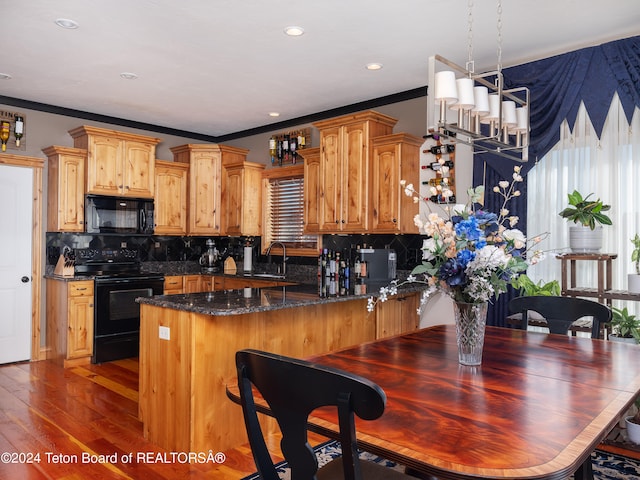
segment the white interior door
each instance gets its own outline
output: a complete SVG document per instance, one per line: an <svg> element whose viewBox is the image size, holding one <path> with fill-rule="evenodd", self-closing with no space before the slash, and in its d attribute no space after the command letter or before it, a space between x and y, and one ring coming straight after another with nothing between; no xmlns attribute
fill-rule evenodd
<svg viewBox="0 0 640 480"><path fill-rule="evenodd" d="M29 168L0 165L0 260L0 364L31 359L31 314L32 310L31 289L32 210L33 186L33 170Z"/></svg>

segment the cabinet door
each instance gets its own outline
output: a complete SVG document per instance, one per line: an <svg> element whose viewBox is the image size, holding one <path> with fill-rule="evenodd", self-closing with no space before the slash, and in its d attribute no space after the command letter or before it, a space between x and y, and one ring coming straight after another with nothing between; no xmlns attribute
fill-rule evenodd
<svg viewBox="0 0 640 480"><path fill-rule="evenodd" d="M387 144L374 147L372 173L373 186L372 199L372 230L377 233L387 232L392 233L400 233L399 210L401 189L400 184L399 146L395 144Z"/></svg>
<svg viewBox="0 0 640 480"><path fill-rule="evenodd" d="M68 306L67 317L68 321L67 344L67 359L71 359L91 356L93 352L94 328L94 300L93 281L77 281L69 283Z"/></svg>
<svg viewBox="0 0 640 480"><path fill-rule="evenodd" d="M223 187L222 200L224 207L223 234L230 235L242 235L243 219L243 200L244 171L242 167L235 166L228 168L223 168L223 176L222 183Z"/></svg>
<svg viewBox="0 0 640 480"><path fill-rule="evenodd" d="M192 156L190 166L190 184L189 225L189 234L215 234L220 233L220 222L221 216L219 207L221 200L221 159L219 153L195 152Z"/></svg>
<svg viewBox="0 0 640 480"><path fill-rule="evenodd" d="M339 183L340 175L340 158L341 156L340 127L324 129L321 133L320 176L320 198L318 199L319 211L319 231L324 232L336 232L340 231L340 199L341 195Z"/></svg>
<svg viewBox="0 0 640 480"><path fill-rule="evenodd" d="M155 181L154 175L155 155L155 146L146 143L127 140L123 142L121 161L123 184L122 194L126 196L145 198L153 198Z"/></svg>
<svg viewBox="0 0 640 480"><path fill-rule="evenodd" d="M188 294L189 293L197 293L201 291L201 275L188 275L183 277L184 285L184 293Z"/></svg>
<svg viewBox="0 0 640 480"><path fill-rule="evenodd" d="M376 306L376 338L383 338L412 331L418 328L419 322L419 317L417 313L417 309L419 302L419 293L409 293L390 297L386 302L379 302Z"/></svg>
<svg viewBox="0 0 640 480"><path fill-rule="evenodd" d="M315 151L310 154L304 151L304 233L314 234L319 232L319 221L322 215L321 211L322 203L321 199L320 176L320 159L319 150L317 149L308 149Z"/></svg>
<svg viewBox="0 0 640 480"><path fill-rule="evenodd" d="M93 335L94 312L93 297L72 297L69 301L69 320L68 347L67 358L70 359L81 357L91 356L93 352Z"/></svg>
<svg viewBox="0 0 640 480"><path fill-rule="evenodd" d="M119 139L108 136L90 135L88 143L87 182L87 193L109 195L121 195L123 190L124 182L122 175L122 143Z"/></svg>
<svg viewBox="0 0 640 480"><path fill-rule="evenodd" d="M187 209L188 199L187 195L188 165L174 162L157 162L155 170L155 230L155 234L180 235L187 235Z"/></svg>
<svg viewBox="0 0 640 480"><path fill-rule="evenodd" d="M85 164L86 150L53 146L43 150L48 157L48 198L47 230L51 232L84 232L84 202L85 180Z"/></svg>
<svg viewBox="0 0 640 480"><path fill-rule="evenodd" d="M356 233L366 231L368 226L367 216L368 172L369 145L367 139L366 122L344 126L343 137L341 171L341 188L340 195L341 199L340 230L344 232L352 232Z"/></svg>

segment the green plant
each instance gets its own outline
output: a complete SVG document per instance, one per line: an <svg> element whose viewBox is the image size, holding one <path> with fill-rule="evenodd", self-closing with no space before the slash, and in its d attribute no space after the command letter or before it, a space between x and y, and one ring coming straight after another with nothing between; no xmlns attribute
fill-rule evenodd
<svg viewBox="0 0 640 480"><path fill-rule="evenodd" d="M624 338L635 338L636 343L640 343L640 319L636 319L635 315L629 313L627 307L621 309L614 307L612 309L612 316L611 325L613 333Z"/></svg>
<svg viewBox="0 0 640 480"><path fill-rule="evenodd" d="M632 251L631 256L632 263L633 261L635 265L636 274L640 275L640 235L636 233L635 237L630 240L633 244L634 248Z"/></svg>
<svg viewBox="0 0 640 480"><path fill-rule="evenodd" d="M584 197L575 189L571 194L568 194L568 201L570 206L561 211L559 215L564 218L577 224L579 224L594 230L597 224L608 225L612 224L611 220L604 212L610 210L610 205L604 205L600 199L593 201L588 200L592 193Z"/></svg>
<svg viewBox="0 0 640 480"><path fill-rule="evenodd" d="M520 294L524 296L558 296L561 294L561 290L558 280L553 280L544 284L542 280L535 284L526 274L520 274L512 283L513 286L518 289Z"/></svg>

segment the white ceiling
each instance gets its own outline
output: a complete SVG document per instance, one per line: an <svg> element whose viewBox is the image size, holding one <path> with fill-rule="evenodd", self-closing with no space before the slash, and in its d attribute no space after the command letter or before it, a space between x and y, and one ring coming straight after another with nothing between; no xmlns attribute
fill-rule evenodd
<svg viewBox="0 0 640 480"><path fill-rule="evenodd" d="M33 0L5 3L0 15L2 50L0 71L13 78L0 81L0 95L198 133L220 136L422 87L427 83L427 57L437 53L464 66L468 55L468 0L180 0ZM640 34L640 4L639 0L504 0L502 10L503 66L509 66L608 41ZM473 53L477 71L495 69L497 57L497 17L495 0L474 0L473 19ZM58 18L74 19L80 26L75 30L64 30L53 23ZM293 38L283 34L286 25L304 26L305 35ZM380 71L367 71L364 66L372 61L384 64ZM121 72L137 73L137 80L122 80ZM272 111L281 112L278 119L267 116Z"/></svg>

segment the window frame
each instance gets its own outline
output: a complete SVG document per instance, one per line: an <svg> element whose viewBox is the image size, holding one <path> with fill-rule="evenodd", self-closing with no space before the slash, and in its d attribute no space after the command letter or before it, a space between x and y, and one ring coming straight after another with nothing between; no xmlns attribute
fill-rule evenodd
<svg viewBox="0 0 640 480"><path fill-rule="evenodd" d="M293 179L300 178L304 180L304 164L298 164L290 166L266 169L262 174L262 197L264 202L262 212L262 232L261 253L265 254L272 241L273 236L269 230L269 220L270 210L269 206L270 198L270 181L278 179ZM316 248L311 248L291 247L285 243L287 256L313 257L317 257L319 249L322 247L322 235L309 235L316 237ZM282 255L282 248L275 244L271 253L277 255Z"/></svg>

